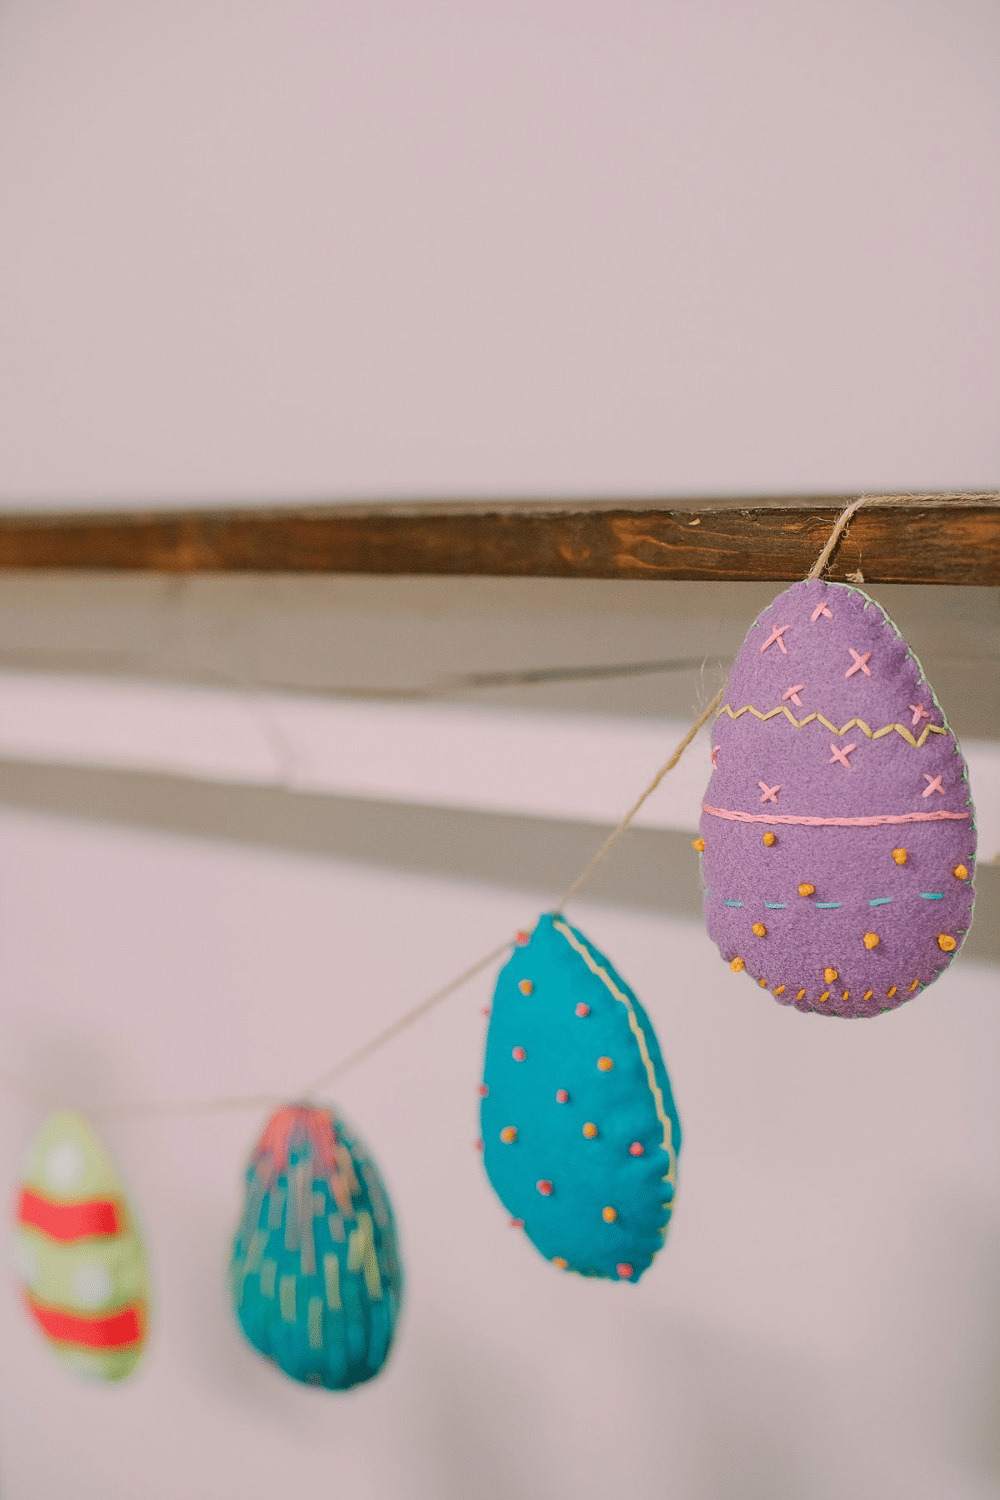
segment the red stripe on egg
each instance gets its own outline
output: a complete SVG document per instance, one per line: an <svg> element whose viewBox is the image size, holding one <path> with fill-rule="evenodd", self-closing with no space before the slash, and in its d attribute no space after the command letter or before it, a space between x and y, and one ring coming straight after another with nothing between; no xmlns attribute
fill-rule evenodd
<svg viewBox="0 0 1000 1500"><path fill-rule="evenodd" d="M117 1233L123 1228L117 1204L110 1200L91 1200L69 1203L56 1203L25 1188L22 1192L18 1207L17 1222L37 1229L52 1239L65 1243L92 1237L108 1237Z"/></svg>
<svg viewBox="0 0 1000 1500"><path fill-rule="evenodd" d="M110 1315L95 1317L86 1317L39 1303L29 1296L26 1300L32 1314L46 1335L54 1341L92 1349L107 1350L122 1349L141 1343L144 1333L142 1309L137 1306L128 1306Z"/></svg>

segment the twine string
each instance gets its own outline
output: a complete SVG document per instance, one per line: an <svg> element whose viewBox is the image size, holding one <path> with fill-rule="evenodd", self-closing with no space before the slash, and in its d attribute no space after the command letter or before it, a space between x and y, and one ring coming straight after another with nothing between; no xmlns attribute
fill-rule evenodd
<svg viewBox="0 0 1000 1500"><path fill-rule="evenodd" d="M308 1100L385 1047L512 948L514 939L510 939L491 950L405 1012L304 1087L299 1097ZM273 1107L282 1096L261 1093L178 1101L139 1101L89 1111L95 1119L123 1120L217 1113ZM699 732L720 705L725 690L723 685L703 710L668 759L562 896L555 910L560 914L588 881L632 823L639 810L676 765ZM840 513L827 540L806 578L811 580L821 576L854 515L864 506L932 503L995 498L991 495L957 493L948 495L862 496L852 501ZM0 1071L0 1085L21 1096L38 1101L41 1093L20 1079Z"/></svg>

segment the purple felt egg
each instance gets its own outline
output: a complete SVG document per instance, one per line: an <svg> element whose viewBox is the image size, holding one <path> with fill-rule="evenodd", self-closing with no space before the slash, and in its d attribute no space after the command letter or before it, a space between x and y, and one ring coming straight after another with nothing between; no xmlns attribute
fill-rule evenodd
<svg viewBox="0 0 1000 1500"><path fill-rule="evenodd" d="M700 823L707 927L723 958L786 1004L828 1015L865 1018L895 1007L934 981L954 957L971 923L976 836L974 812L963 755L916 658L882 608L858 588L809 579L782 592L755 621L737 657L712 734L712 770Z"/></svg>

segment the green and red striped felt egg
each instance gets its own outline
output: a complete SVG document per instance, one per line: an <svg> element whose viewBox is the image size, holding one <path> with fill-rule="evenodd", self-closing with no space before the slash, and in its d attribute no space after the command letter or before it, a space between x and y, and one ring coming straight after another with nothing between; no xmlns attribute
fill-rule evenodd
<svg viewBox="0 0 1000 1500"><path fill-rule="evenodd" d="M101 1380L118 1381L131 1373L141 1357L148 1325L147 1275L143 1251L120 1179L106 1151L87 1122L77 1114L62 1110L45 1121L30 1151L16 1203L15 1258L28 1310L59 1358L82 1374Z"/></svg>

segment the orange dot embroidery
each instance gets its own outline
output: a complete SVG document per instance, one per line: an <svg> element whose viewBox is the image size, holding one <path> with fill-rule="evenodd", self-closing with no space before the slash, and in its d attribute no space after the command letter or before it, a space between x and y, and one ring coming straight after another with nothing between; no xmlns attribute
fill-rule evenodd
<svg viewBox="0 0 1000 1500"><path fill-rule="evenodd" d="M705 842L704 838L699 838L692 841L692 848L699 853L704 852L705 848Z"/></svg>
<svg viewBox="0 0 1000 1500"><path fill-rule="evenodd" d="M506 1126L501 1129L500 1133L500 1140L504 1143L509 1144L516 1141L518 1132L516 1127L512 1126Z"/></svg>
<svg viewBox="0 0 1000 1500"><path fill-rule="evenodd" d="M880 939L878 935L869 931L864 934L863 939L864 946L871 951L879 945Z"/></svg>
<svg viewBox="0 0 1000 1500"><path fill-rule="evenodd" d="M736 957L731 961L730 966L732 972L737 973L743 970L745 966L745 962L741 957Z"/></svg>
<svg viewBox="0 0 1000 1500"><path fill-rule="evenodd" d="M757 922L752 925L752 932L759 937L764 937L767 933L767 927L762 923Z"/></svg>
<svg viewBox="0 0 1000 1500"><path fill-rule="evenodd" d="M598 1134L598 1127L592 1122L586 1122L582 1128L582 1133L586 1139L594 1139Z"/></svg>
<svg viewBox="0 0 1000 1500"><path fill-rule="evenodd" d="M802 897L807 897L812 896L815 892L815 886L810 883L801 883L798 887L798 894Z"/></svg>
<svg viewBox="0 0 1000 1500"><path fill-rule="evenodd" d="M568 1268L568 1262L565 1258L557 1256L558 1257L553 1257L552 1264L557 1267L564 1270Z"/></svg>
<svg viewBox="0 0 1000 1500"><path fill-rule="evenodd" d="M600 1056L597 1061L597 1066L600 1071L605 1072L610 1071L614 1066L613 1059L607 1056Z"/></svg>
<svg viewBox="0 0 1000 1500"><path fill-rule="evenodd" d="M834 983L839 976L838 972L834 967L826 967L824 970L824 979L827 984Z"/></svg>
<svg viewBox="0 0 1000 1500"><path fill-rule="evenodd" d="M602 1217L605 1222L609 1224L615 1222L618 1216L616 1209L610 1206L607 1206L602 1209Z"/></svg>
<svg viewBox="0 0 1000 1500"><path fill-rule="evenodd" d="M902 866L907 862L908 856L908 852L906 848L897 848L892 851L892 857L896 864Z"/></svg>
<svg viewBox="0 0 1000 1500"><path fill-rule="evenodd" d="M770 831L763 833L762 842L766 847L772 847L776 842L776 835Z"/></svg>
<svg viewBox="0 0 1000 1500"><path fill-rule="evenodd" d="M961 881L967 880L969 873L966 865L959 863L952 871L954 877Z"/></svg>
<svg viewBox="0 0 1000 1500"><path fill-rule="evenodd" d="M758 981L759 986L763 988L767 988L767 980L761 977Z"/></svg>
<svg viewBox="0 0 1000 1500"><path fill-rule="evenodd" d="M957 940L949 934L941 933L937 939L937 943L942 952L951 952L955 950L957 946Z"/></svg>
<svg viewBox="0 0 1000 1500"><path fill-rule="evenodd" d="M529 979L523 979L518 982L518 987L521 993L526 996L530 996L533 992L534 988L533 982Z"/></svg>

